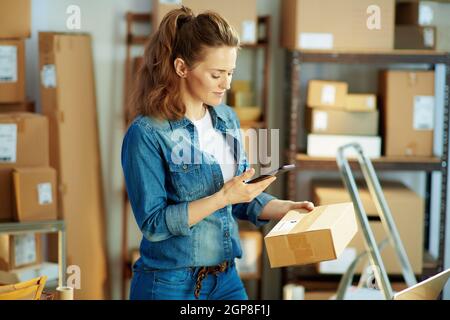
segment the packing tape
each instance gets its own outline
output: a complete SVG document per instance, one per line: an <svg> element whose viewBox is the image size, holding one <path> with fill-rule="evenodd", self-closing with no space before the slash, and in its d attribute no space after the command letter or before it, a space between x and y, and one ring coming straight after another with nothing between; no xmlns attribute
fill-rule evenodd
<svg viewBox="0 0 450 320"><path fill-rule="evenodd" d="M74 300L74 289L71 287L65 286L61 286L63 287L58 287L56 288L57 294L57 300Z"/></svg>

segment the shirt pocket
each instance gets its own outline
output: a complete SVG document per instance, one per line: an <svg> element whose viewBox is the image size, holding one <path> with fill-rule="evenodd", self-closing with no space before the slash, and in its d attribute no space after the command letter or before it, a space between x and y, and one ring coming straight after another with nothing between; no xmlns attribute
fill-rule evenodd
<svg viewBox="0 0 450 320"><path fill-rule="evenodd" d="M170 172L171 182L174 188L174 192L183 200L191 200L196 199L204 194L206 190L200 164L179 164L169 163L169 168Z"/></svg>

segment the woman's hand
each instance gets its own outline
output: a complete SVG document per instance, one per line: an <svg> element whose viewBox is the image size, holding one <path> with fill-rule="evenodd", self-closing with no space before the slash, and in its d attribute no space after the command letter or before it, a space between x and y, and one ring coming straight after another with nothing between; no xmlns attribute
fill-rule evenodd
<svg viewBox="0 0 450 320"><path fill-rule="evenodd" d="M291 210L304 210L307 212L314 210L314 203L307 201L297 202L286 200L280 200L276 199L269 202L265 205L261 214L259 217L260 220L278 220L282 219L287 212Z"/></svg>
<svg viewBox="0 0 450 320"><path fill-rule="evenodd" d="M237 176L225 183L222 189L218 193L224 207L225 206L239 203L250 202L257 196L265 190L270 184L276 180L276 177L272 177L259 182L250 184L246 184L244 181L248 180L254 175L255 171L252 167L241 175Z"/></svg>

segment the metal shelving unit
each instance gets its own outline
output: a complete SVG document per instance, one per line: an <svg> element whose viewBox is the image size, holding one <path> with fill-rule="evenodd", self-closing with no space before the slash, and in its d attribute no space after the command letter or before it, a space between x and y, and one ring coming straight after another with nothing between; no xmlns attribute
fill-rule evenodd
<svg viewBox="0 0 450 320"><path fill-rule="evenodd" d="M65 286L66 282L66 245L65 222L62 220L56 220L54 221L47 221L25 222L12 222L0 223L0 234L9 234L40 233L58 233L58 286Z"/></svg>
<svg viewBox="0 0 450 320"><path fill-rule="evenodd" d="M435 69L438 64L445 65L444 103L442 123L443 127L442 146L442 156L426 158L408 157L382 157L378 159L373 159L373 165L377 171L411 171L428 173L427 178L429 184L431 173L439 171L441 175L440 194L441 203L439 210L440 227L439 232L439 255L432 265L435 273L442 271L444 266L445 242L446 232L445 228L448 198L447 193L449 187L448 166L449 148L449 109L450 61L450 54L441 52L409 50L397 50L385 52L354 52L332 51L307 51L291 51L287 53L286 66L288 89L287 96L289 100L290 110L289 118L290 128L288 139L288 149L286 153L289 163L296 163L299 171L289 173L287 180L287 197L295 200L296 192L296 175L300 170L309 171L337 171L336 159L332 158L311 157L305 154L305 150L299 150L299 126L306 122L301 116L300 109L305 107L305 99L300 88L302 72L302 65L306 63L315 63L356 64L377 65L384 67L394 64L425 64ZM283 273L283 285L287 279L292 280L284 268ZM359 165L353 160L350 164L353 169L359 170ZM430 262L426 266L430 266Z"/></svg>

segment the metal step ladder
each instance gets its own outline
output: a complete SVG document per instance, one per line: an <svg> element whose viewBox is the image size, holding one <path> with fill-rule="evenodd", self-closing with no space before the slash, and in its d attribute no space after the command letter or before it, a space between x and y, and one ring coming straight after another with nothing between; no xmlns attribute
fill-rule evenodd
<svg viewBox="0 0 450 320"><path fill-rule="evenodd" d="M341 300L345 299L351 285L357 264L368 255L370 265L361 276L360 283L358 286L361 299L370 292L374 292L373 288L379 289L378 296L387 300L393 299L394 293L380 254L380 251L389 243L392 245L401 265L403 277L408 287L418 284L400 237L389 207L384 196L380 183L377 177L371 161L365 155L361 146L356 143L351 143L343 146L338 149L337 162L342 179L350 194L363 236L366 251L357 256L341 279L336 295L336 300ZM355 152L350 154L357 157L359 163L373 201L387 235L386 239L377 244L373 233L370 227L368 218L364 208L347 158L348 152L353 150ZM355 290L351 292L353 297L358 297L358 290Z"/></svg>

